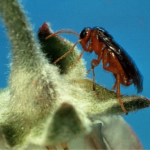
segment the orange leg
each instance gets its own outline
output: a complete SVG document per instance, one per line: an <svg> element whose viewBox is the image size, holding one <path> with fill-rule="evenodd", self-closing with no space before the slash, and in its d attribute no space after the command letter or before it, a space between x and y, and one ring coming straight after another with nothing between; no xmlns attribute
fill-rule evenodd
<svg viewBox="0 0 150 150"><path fill-rule="evenodd" d="M61 143L62 148L65 150L69 150L69 149L66 143ZM49 150L56 150L58 149L54 146L49 146L51 147L47 146L46 145L46 149Z"/></svg>
<svg viewBox="0 0 150 150"><path fill-rule="evenodd" d="M66 143L61 143L61 147L62 146L64 150L69 150L69 148L68 148Z"/></svg>
<svg viewBox="0 0 150 150"><path fill-rule="evenodd" d="M116 75L116 82L113 87L114 88L117 84L117 93L116 94L119 101L121 107L123 111L127 114L128 114L128 111L126 110L120 97L120 85L121 81L120 78L120 74L118 70L113 66L111 66L111 62L109 60L110 58L108 57L111 57L110 54L109 55L107 51L105 51L103 57L103 66L104 70L111 72ZM109 63L109 66L106 65ZM114 60L115 62L115 57Z"/></svg>
<svg viewBox="0 0 150 150"><path fill-rule="evenodd" d="M71 70L71 69L75 67L75 66L79 61L81 58L83 54L84 50L83 50L79 56L74 64L68 69L66 73Z"/></svg>
<svg viewBox="0 0 150 150"><path fill-rule="evenodd" d="M94 67L93 70L93 89L95 92L95 76Z"/></svg>
<svg viewBox="0 0 150 150"><path fill-rule="evenodd" d="M127 114L128 114L128 111L126 110L120 97L120 74L118 73L115 74L117 74L116 77L116 81L115 85L116 83L115 87L117 84L117 97L121 106L122 110ZM116 68L109 66L107 67L103 66L104 69L110 72L114 73L116 73L115 72Z"/></svg>
<svg viewBox="0 0 150 150"><path fill-rule="evenodd" d="M117 81L116 81L113 86L111 90L113 90L114 91L116 87L117 83Z"/></svg>
<svg viewBox="0 0 150 150"><path fill-rule="evenodd" d="M100 55L98 55L98 60L94 59L91 61L91 68L87 71L87 75L92 69L93 71L93 90L95 90L95 75L94 68L98 66L101 60L102 56L102 54Z"/></svg>
<svg viewBox="0 0 150 150"><path fill-rule="evenodd" d="M50 146L52 147L46 146L46 149L49 150L57 150L55 146Z"/></svg>
<svg viewBox="0 0 150 150"><path fill-rule="evenodd" d="M117 80L116 78L117 84L117 97L121 106L122 110L126 113L127 116L128 112L125 108L121 98L120 97L120 74L117 74Z"/></svg>
<svg viewBox="0 0 150 150"><path fill-rule="evenodd" d="M50 147L48 146L45 147L47 148L45 149L50 150Z"/></svg>
<svg viewBox="0 0 150 150"><path fill-rule="evenodd" d="M56 60L55 60L54 64L55 64L59 61L65 57L70 53L72 52L74 48L80 41L79 39L68 52L67 52L59 58Z"/></svg>
<svg viewBox="0 0 150 150"><path fill-rule="evenodd" d="M94 68L101 62L98 60L93 59L91 62L91 68L87 71L87 75L92 69L93 71L93 89L95 92L95 75Z"/></svg>

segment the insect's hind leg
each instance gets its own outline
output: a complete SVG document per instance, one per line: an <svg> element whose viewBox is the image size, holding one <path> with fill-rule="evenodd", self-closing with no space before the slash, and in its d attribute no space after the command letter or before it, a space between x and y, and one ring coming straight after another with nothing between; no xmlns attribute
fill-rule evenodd
<svg viewBox="0 0 150 150"><path fill-rule="evenodd" d="M103 60L103 66L104 70L111 72L114 74L115 74L116 82L113 87L115 87L117 84L117 94L116 95L119 101L121 107L123 111L127 114L128 114L128 112L125 108L123 104L122 100L120 96L120 82L121 84L120 75L118 69L116 67L112 66L111 65L109 61L109 56L110 56L107 51L104 51ZM106 65L109 63L109 66Z"/></svg>
<svg viewBox="0 0 150 150"><path fill-rule="evenodd" d="M116 86L117 86L117 91L116 95L119 101L121 107L123 111L127 114L128 114L128 112L125 108L121 98L120 95L120 74L118 73L115 71L117 69L111 66L106 67L104 66L103 66L105 70L109 71L113 73L115 73L116 72L116 82L113 87ZM116 84L116 85L115 86L115 84Z"/></svg>
<svg viewBox="0 0 150 150"><path fill-rule="evenodd" d="M119 101L120 105L122 109L126 114L127 116L128 112L125 108L121 98L120 95L120 75L116 69L117 68L115 68L111 66L105 67L107 66L103 66L104 69L115 74L116 74L116 81L113 87L113 88L117 86L117 91L116 95Z"/></svg>
<svg viewBox="0 0 150 150"><path fill-rule="evenodd" d="M120 105L122 109L126 114L127 116L128 112L125 108L121 98L120 95L120 74L118 73L116 78L117 86L117 97L119 101Z"/></svg>

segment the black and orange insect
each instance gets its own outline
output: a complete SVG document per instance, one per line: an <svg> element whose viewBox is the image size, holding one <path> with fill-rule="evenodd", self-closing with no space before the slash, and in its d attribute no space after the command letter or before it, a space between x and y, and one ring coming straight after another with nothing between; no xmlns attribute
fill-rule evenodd
<svg viewBox="0 0 150 150"><path fill-rule="evenodd" d="M118 45L113 39L113 38L107 31L100 27L96 27L92 28L88 27L82 30L80 34L77 34L75 31L66 29L61 30L45 38L47 39L57 34L62 33L70 33L75 34L79 36L79 39L69 51L55 61L54 64L55 64L60 60L73 51L74 47L79 43L81 44L83 49L79 57L73 66L70 67L69 70L73 68L75 66L82 56L84 51L91 53L94 51L98 57L97 59L93 59L91 62L91 68L86 72L89 73L92 69L93 71L93 90L95 90L95 77L94 68L99 65L102 59L103 68L107 71L112 72L116 80L112 88L112 90L116 90L114 89L117 88L117 90L116 94L122 109L127 115L129 113L128 112L125 108L121 99L120 94L120 84L124 85L125 86L129 86L133 83L137 89L137 92L141 92L143 89L143 80L141 75L137 67L134 62L131 58L123 49L123 48Z"/></svg>

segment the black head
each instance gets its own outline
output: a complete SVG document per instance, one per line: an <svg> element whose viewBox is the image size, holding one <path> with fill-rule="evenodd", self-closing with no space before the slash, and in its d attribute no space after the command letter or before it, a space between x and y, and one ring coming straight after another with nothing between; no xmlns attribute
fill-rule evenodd
<svg viewBox="0 0 150 150"><path fill-rule="evenodd" d="M80 39L86 38L84 37L87 35L90 28L88 27L87 27L83 29L80 34Z"/></svg>

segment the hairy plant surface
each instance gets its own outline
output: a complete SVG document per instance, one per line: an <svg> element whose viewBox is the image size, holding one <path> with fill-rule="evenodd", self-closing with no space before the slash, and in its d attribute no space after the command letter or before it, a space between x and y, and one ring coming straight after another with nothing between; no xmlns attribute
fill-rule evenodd
<svg viewBox="0 0 150 150"><path fill-rule="evenodd" d="M92 81L86 78L86 70L83 59L70 71L66 74L63 73L75 62L79 55L78 51L75 47L75 50L56 65L52 65L54 61L71 48L73 44L66 40L58 36L45 40L45 37L52 33L46 22L40 28L38 34L39 41L36 40L29 23L25 16L22 8L17 0L0 0L0 11L1 17L7 29L7 34L11 43L12 60L8 88L0 90L0 148L3 149L54 149L58 148L79 149L143 149L139 141L130 128L119 115L124 114L116 98L116 94L97 84L95 92L92 89ZM143 97L135 96L122 96L126 109L130 112L150 106L150 101Z"/></svg>

